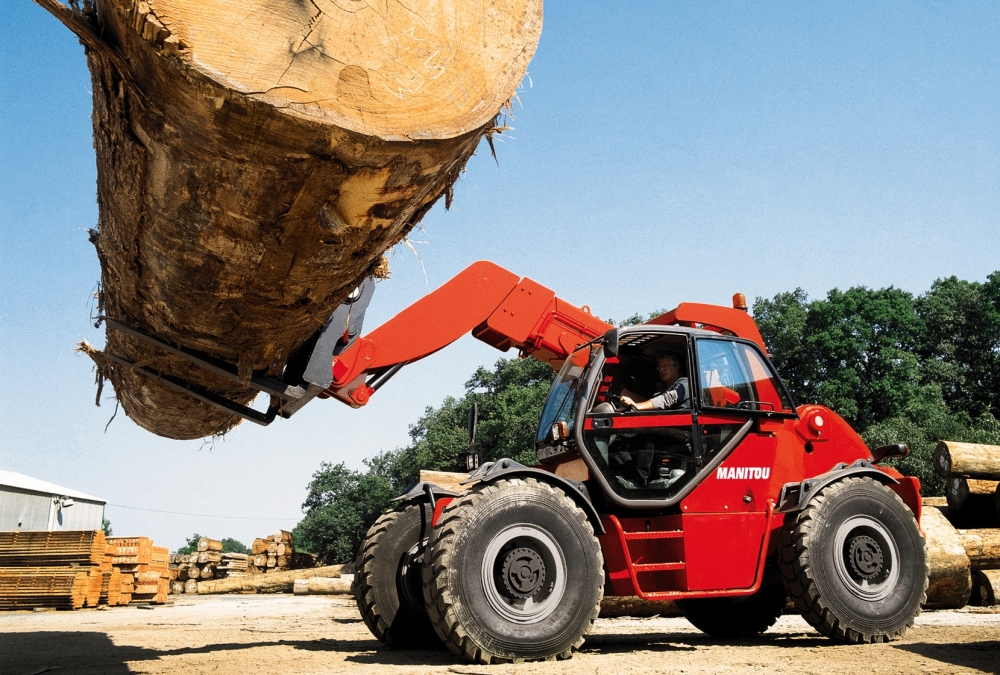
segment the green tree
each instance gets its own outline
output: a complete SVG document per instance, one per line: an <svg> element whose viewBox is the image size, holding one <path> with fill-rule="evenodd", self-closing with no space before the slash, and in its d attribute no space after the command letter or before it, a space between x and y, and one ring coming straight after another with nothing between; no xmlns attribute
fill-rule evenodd
<svg viewBox="0 0 1000 675"><path fill-rule="evenodd" d="M176 553L180 555L189 555L198 551L198 543L202 536L201 534L196 533L186 539L186 545L179 548Z"/></svg>
<svg viewBox="0 0 1000 675"><path fill-rule="evenodd" d="M919 346L922 376L925 382L938 385L949 408L976 416L992 410L996 414L1000 409L1000 271L991 275L985 284L960 280L954 277L935 281L930 291L916 299L915 310L925 326Z"/></svg>
<svg viewBox="0 0 1000 675"><path fill-rule="evenodd" d="M247 554L251 551L242 543L234 538L225 538L221 540L222 546L222 552L227 553L234 553Z"/></svg>
<svg viewBox="0 0 1000 675"><path fill-rule="evenodd" d="M898 415L870 426L862 435L867 444L872 448L892 443L905 442L910 449L910 456L889 462L903 473L917 477L921 482L922 494L932 496L944 496L945 482L934 470L932 460L933 451L940 439L975 443L1000 444L1000 421L987 412L973 419L966 411L952 411L947 405L939 387L927 384L904 408Z"/></svg>
<svg viewBox="0 0 1000 675"><path fill-rule="evenodd" d="M820 403L834 409L858 430L899 414L919 389L919 366L915 347L921 334L922 322L915 312L911 294L891 288L875 290L855 286L844 293L834 288L825 299L809 302L803 290L779 294L771 300L756 299L754 315L775 364L798 403Z"/></svg>
<svg viewBox="0 0 1000 675"><path fill-rule="evenodd" d="M330 564L345 563L352 560L367 530L398 493L386 472L384 464L377 457L374 461L366 460L367 472L348 470L343 463L333 465L323 462L308 486L308 496L302 508L307 513L293 531L298 546L317 554L323 562Z"/></svg>
<svg viewBox="0 0 1000 675"><path fill-rule="evenodd" d="M780 293L770 300L757 297L753 306L753 316L768 349L771 360L798 404L815 401L817 397L813 382L816 366L806 340L806 327L808 315L808 295L799 287L792 292Z"/></svg>
<svg viewBox="0 0 1000 675"><path fill-rule="evenodd" d="M102 529L106 537L112 536L113 532L110 520L102 517Z"/></svg>

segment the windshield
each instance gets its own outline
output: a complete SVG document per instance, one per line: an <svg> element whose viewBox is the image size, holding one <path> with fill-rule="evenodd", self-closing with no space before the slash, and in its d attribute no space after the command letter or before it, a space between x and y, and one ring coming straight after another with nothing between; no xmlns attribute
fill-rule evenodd
<svg viewBox="0 0 1000 675"><path fill-rule="evenodd" d="M536 444L545 441L550 430L555 423L562 421L572 430L577 407L578 397L583 384L582 377L589 361L589 357L600 346L593 346L591 350L581 349L566 359L553 383L540 418L539 426L536 436Z"/></svg>

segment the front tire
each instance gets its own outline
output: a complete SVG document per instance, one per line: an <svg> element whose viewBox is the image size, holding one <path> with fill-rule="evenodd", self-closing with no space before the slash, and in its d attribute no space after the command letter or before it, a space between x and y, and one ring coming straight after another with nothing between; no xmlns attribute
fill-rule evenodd
<svg viewBox="0 0 1000 675"><path fill-rule="evenodd" d="M357 556L355 579L352 588L359 610L366 624L376 638L388 646L397 649L424 649L441 646L427 613L423 600L421 570L433 511L427 502L406 504L382 515L369 530Z"/></svg>
<svg viewBox="0 0 1000 675"><path fill-rule="evenodd" d="M821 633L834 639L852 643L882 642L901 637L913 623L926 597L928 566L925 545L912 512L891 489L869 477L850 477L825 487L798 514L789 514L781 535L779 565L787 591L804 618Z"/></svg>
<svg viewBox="0 0 1000 675"><path fill-rule="evenodd" d="M787 603L788 597L783 586L779 584L770 584L764 586L753 596L730 598L713 598L678 601L678 605L687 620L700 630L714 638L723 639L747 639L764 632L772 626L781 615Z"/></svg>
<svg viewBox="0 0 1000 675"><path fill-rule="evenodd" d="M602 551L585 513L561 489L533 478L512 478L476 486L446 507L430 539L423 569L425 599L430 617L443 643L454 653L481 664L567 658L580 646L598 614L603 593L604 576Z"/></svg>

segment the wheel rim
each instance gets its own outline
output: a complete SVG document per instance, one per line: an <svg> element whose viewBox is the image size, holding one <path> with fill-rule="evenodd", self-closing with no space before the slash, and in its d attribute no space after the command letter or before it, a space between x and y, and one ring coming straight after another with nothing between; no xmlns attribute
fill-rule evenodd
<svg viewBox="0 0 1000 675"><path fill-rule="evenodd" d="M860 599L871 602L884 599L894 591L899 579L899 553L894 538L880 522L868 516L855 516L842 523L836 533L834 549L835 566L838 578L850 592Z"/></svg>
<svg viewBox="0 0 1000 675"><path fill-rule="evenodd" d="M402 557L397 575L400 600L418 613L426 613L422 591L421 568L427 539L418 542Z"/></svg>
<svg viewBox="0 0 1000 675"><path fill-rule="evenodd" d="M481 575L487 601L497 614L509 621L520 624L531 624L544 620L558 607L564 595L566 586L566 562L561 548L550 534L537 526L520 524L508 527L495 535L486 548L481 567Z"/></svg>

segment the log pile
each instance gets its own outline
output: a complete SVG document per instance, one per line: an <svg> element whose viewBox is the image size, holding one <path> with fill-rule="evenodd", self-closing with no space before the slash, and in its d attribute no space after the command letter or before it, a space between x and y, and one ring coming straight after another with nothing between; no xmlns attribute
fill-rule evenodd
<svg viewBox="0 0 1000 675"><path fill-rule="evenodd" d="M291 532L281 530L264 538L256 538L251 546L251 553L248 559L248 574L273 573L296 569L303 569L315 566L316 560L312 554L295 550L294 539Z"/></svg>
<svg viewBox="0 0 1000 675"><path fill-rule="evenodd" d="M307 579L315 577L336 578L343 576L346 565L334 565L330 566L296 570L283 570L265 574L248 575L244 577L208 581L197 583L197 594L254 593L276 593L293 592L295 580Z"/></svg>
<svg viewBox="0 0 1000 675"><path fill-rule="evenodd" d="M202 537L197 544L198 551L190 554L175 554L170 556L170 566L175 571L174 580L171 584L171 594L197 593L197 582L208 580L243 576L247 575L248 559L246 554L222 552L223 544L218 540Z"/></svg>
<svg viewBox="0 0 1000 675"><path fill-rule="evenodd" d="M497 118L523 78L542 29L542 0L427 0L416 10L406 3L290 2L283 0L107 0L66 5L56 0L35 0L82 39L92 78L99 228L91 233L102 270L98 312L176 346L192 349L235 366L240 376L234 382L109 327L104 351L80 345L96 362L100 376L109 379L126 414L145 429L168 438L189 439L224 433L240 422L238 417L169 386L171 377L245 405L257 392L246 385L252 373L277 375L360 282L383 268L383 253L401 241L443 195L450 202L453 185L481 140L503 130Z"/></svg>
<svg viewBox="0 0 1000 675"><path fill-rule="evenodd" d="M947 480L946 497L942 505L925 499L925 515L921 524L927 536L928 550L931 560L931 586L928 590L928 606L959 607L969 603L994 606L1000 593L1000 473L1000 446L941 441L934 451L933 462L936 472Z"/></svg>

